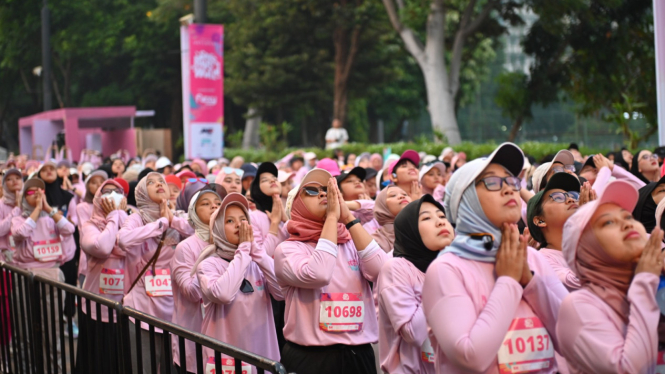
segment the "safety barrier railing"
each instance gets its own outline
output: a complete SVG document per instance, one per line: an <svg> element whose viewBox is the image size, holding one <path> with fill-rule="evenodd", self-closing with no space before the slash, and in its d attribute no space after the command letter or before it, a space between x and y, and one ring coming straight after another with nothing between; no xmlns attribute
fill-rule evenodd
<svg viewBox="0 0 665 374"><path fill-rule="evenodd" d="M281 363L246 351L199 333L191 331L177 325L59 281L0 262L0 369L2 373L30 374L85 373L143 373L144 362L149 362L151 374L186 373L187 361L185 345L187 341L195 343L196 374L211 374L246 373L244 363L254 366L258 374L269 373L285 374L286 370ZM74 334L72 317L64 313L64 302L66 294L72 295L77 303L79 316L95 311L97 319L79 318L81 332L88 338L80 348ZM168 364L157 369L156 329L161 329L163 342L161 353ZM141 340L141 323L147 324L150 347L148 358L143 354ZM179 369L171 370L172 354L172 339L177 339L179 350ZM214 350L214 369L207 367L203 360L203 347ZM223 365L223 355L233 358L234 371ZM107 324L102 321L103 315L107 317ZM132 361L132 349L136 357ZM130 329L135 329L133 338ZM85 357L76 357L77 352Z"/></svg>

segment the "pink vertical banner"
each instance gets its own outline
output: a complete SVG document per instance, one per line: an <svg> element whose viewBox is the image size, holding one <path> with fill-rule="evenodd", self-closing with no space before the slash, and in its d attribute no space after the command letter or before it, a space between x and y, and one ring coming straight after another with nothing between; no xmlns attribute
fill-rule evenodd
<svg viewBox="0 0 665 374"><path fill-rule="evenodd" d="M189 115L185 143L185 153L187 158L199 158L210 159L222 157L223 151L223 25L214 25L190 24L188 28L189 40Z"/></svg>

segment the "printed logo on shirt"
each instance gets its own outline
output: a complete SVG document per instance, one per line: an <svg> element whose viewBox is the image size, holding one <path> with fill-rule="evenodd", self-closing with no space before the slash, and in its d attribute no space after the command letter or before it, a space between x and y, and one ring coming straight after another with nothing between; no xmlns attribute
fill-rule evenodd
<svg viewBox="0 0 665 374"><path fill-rule="evenodd" d="M50 230L49 233L49 237L51 238L55 238L57 235L55 231L54 230Z"/></svg>
<svg viewBox="0 0 665 374"><path fill-rule="evenodd" d="M255 282L256 289L259 291L263 291L265 287L264 285L264 281L261 279L260 279Z"/></svg>
<svg viewBox="0 0 665 374"><path fill-rule="evenodd" d="M359 264L357 260L353 259L349 261L348 260L349 267L354 271L358 271L359 269Z"/></svg>

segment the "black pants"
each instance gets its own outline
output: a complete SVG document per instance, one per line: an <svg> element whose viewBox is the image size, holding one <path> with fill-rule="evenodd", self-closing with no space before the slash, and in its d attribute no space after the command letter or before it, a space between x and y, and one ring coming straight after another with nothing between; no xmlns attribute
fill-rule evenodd
<svg viewBox="0 0 665 374"><path fill-rule="evenodd" d="M366 344L354 346L343 345L339 344L330 346L303 346L287 341L284 347L282 355L282 363L288 372L294 372L300 374L336 374L340 373L349 374L376 374L375 356L372 348L370 344Z"/></svg>
<svg viewBox="0 0 665 374"><path fill-rule="evenodd" d="M105 323L97 316L98 320L93 320L87 313L79 313L79 320L80 330L77 347L76 364L76 369L75 373L81 374L90 373L119 373L119 369L120 361L118 348L119 342L115 323ZM102 306L102 314L107 315L107 308Z"/></svg>
<svg viewBox="0 0 665 374"><path fill-rule="evenodd" d="M78 278L78 268L80 253L79 237L78 228L76 228L74 234L74 238L76 246L75 256L69 261L61 265L60 267L65 277L65 283L76 287ZM76 312L75 299L74 294L66 293L65 299L64 314L67 316L73 317Z"/></svg>
<svg viewBox="0 0 665 374"><path fill-rule="evenodd" d="M277 301L270 295L276 332L278 343L278 347L281 355L283 351L286 341L283 334L284 325L285 317L285 301Z"/></svg>

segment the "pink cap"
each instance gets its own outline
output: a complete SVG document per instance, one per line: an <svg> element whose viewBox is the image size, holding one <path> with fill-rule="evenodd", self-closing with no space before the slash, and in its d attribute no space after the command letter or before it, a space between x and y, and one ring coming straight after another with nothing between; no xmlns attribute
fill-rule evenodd
<svg viewBox="0 0 665 374"><path fill-rule="evenodd" d="M317 163L316 167L327 171L334 177L340 175L341 173L338 165L337 162L329 158L324 158Z"/></svg>
<svg viewBox="0 0 665 374"><path fill-rule="evenodd" d="M416 151L412 150L406 150L397 161L394 165L393 163L392 165L389 169L391 173L392 173L396 172L392 169L394 169L395 164L398 163L403 160L408 160L412 162L415 166L417 169L419 166L420 161L420 157L419 155Z"/></svg>
<svg viewBox="0 0 665 374"><path fill-rule="evenodd" d="M604 204L610 203L615 204L630 212L633 211L637 203L639 195L637 190L628 182L621 180L616 180L607 184L605 188L598 195L597 199L582 206L567 220L564 226L563 235L562 251L569 267L574 273L578 274L575 263L576 261L576 253L580 239L591 218L599 207Z"/></svg>

